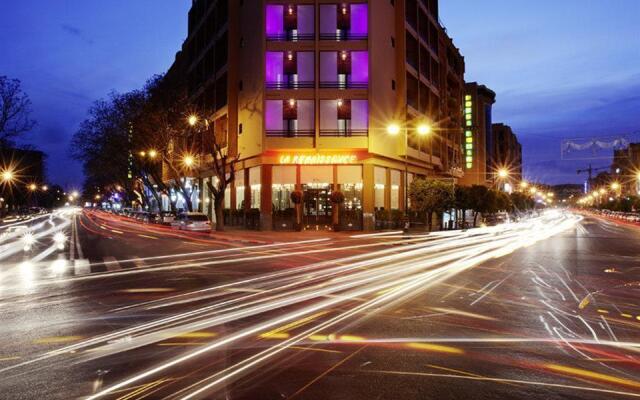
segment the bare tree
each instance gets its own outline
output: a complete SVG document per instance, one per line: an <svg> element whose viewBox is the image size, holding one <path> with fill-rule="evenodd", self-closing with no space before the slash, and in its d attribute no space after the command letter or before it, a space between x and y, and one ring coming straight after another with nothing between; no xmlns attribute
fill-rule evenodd
<svg viewBox="0 0 640 400"><path fill-rule="evenodd" d="M207 184L212 202L213 202L216 219L216 231L224 231L224 207L225 193L227 188L235 179L235 167L240 157L239 153L233 157L230 156L227 150L223 148L217 139L214 132L211 128L211 124L206 123L206 134L214 140L207 147L205 151L211 160L203 165L209 169L213 169L215 180L209 180Z"/></svg>
<svg viewBox="0 0 640 400"><path fill-rule="evenodd" d="M23 134L31 130L35 125L35 121L30 118L31 110L31 102L26 94L22 90L20 81L16 79L10 79L5 76L0 76L0 146L5 146L13 144L13 140Z"/></svg>

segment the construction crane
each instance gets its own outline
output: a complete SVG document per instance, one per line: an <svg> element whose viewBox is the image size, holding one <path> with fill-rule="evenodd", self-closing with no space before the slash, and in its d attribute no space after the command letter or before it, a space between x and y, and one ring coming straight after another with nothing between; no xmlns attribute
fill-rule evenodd
<svg viewBox="0 0 640 400"><path fill-rule="evenodd" d="M579 174L588 173L587 190L588 191L592 190L591 189L591 184L593 176L593 173L596 172L605 170L609 170L611 168L607 167L593 168L591 164L589 164L589 167L585 169L581 169L577 170L577 174Z"/></svg>

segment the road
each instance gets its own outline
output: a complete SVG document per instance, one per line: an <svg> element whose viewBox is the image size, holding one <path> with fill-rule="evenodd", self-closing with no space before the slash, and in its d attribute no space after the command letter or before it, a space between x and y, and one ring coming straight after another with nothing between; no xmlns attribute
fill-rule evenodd
<svg viewBox="0 0 640 400"><path fill-rule="evenodd" d="M25 239L25 230L0 238L0 336L0 398L5 399L457 399L603 399L640 397L640 228L556 211L526 222L459 232L404 235L392 232L373 235L326 234L201 234L178 232L101 213L67 209L24 223L33 237ZM67 239L62 246L52 238L61 231Z"/></svg>

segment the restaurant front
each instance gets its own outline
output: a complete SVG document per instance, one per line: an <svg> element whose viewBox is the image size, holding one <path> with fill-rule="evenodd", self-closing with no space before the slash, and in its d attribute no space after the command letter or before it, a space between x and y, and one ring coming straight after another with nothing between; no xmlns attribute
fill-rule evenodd
<svg viewBox="0 0 640 400"><path fill-rule="evenodd" d="M236 178L228 193L228 214L243 215L252 215L259 219L259 230L296 230L296 206L292 199L292 193L297 191L302 194L300 201L301 222L303 230L372 230L376 228L376 215L382 211L400 211L403 207L403 163L377 157L364 151L326 153L310 152L267 152L258 157L242 161L237 168ZM335 192L340 192L342 196L331 196ZM413 171L409 176L409 183L413 178ZM335 204L336 197L343 201ZM237 225L242 221L234 220Z"/></svg>

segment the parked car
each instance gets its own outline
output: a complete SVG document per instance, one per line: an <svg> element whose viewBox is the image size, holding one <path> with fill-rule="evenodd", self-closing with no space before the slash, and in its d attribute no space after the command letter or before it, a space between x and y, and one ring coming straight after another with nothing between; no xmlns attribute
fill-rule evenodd
<svg viewBox="0 0 640 400"><path fill-rule="evenodd" d="M147 212L142 212L142 211L136 213L134 218L138 221L141 222L148 222L149 217L149 213Z"/></svg>
<svg viewBox="0 0 640 400"><path fill-rule="evenodd" d="M166 225L170 225L176 219L176 215L174 213L170 212L161 212L157 214L156 213L154 222L157 224Z"/></svg>
<svg viewBox="0 0 640 400"><path fill-rule="evenodd" d="M176 218L171 224L171 226L180 230L197 231L211 231L211 224L209 220L208 216L202 213L191 212L187 213L179 214Z"/></svg>

